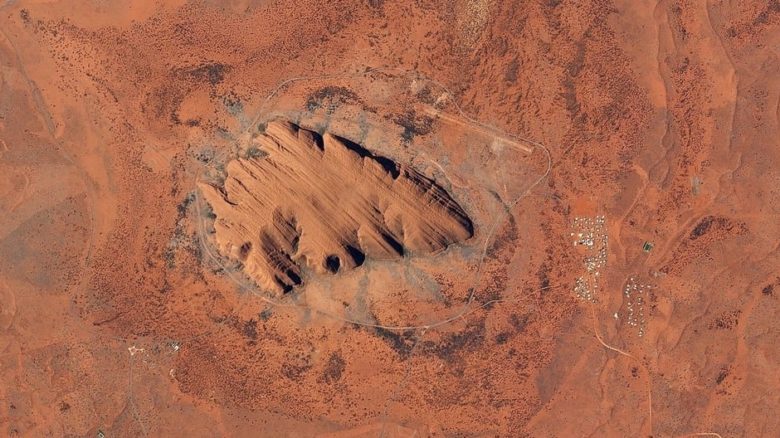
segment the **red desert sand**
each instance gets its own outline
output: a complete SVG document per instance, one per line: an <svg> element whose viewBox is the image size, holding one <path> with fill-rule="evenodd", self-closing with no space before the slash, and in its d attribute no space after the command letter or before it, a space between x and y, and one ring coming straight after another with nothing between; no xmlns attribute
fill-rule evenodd
<svg viewBox="0 0 780 438"><path fill-rule="evenodd" d="M70 1L0 0L0 436L136 437L141 436L318 437L775 437L780 435L780 22L779 1L674 0L390 1Z"/></svg>

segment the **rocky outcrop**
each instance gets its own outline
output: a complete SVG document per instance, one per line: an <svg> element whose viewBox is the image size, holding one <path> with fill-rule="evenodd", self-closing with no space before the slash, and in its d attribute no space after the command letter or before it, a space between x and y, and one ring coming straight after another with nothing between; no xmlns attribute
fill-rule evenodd
<svg viewBox="0 0 780 438"><path fill-rule="evenodd" d="M306 265L318 273L336 272L361 265L367 256L379 259L401 258L407 251L418 253L435 253L454 243L470 238L473 233L472 222L463 210L442 187L411 168L372 154L354 143L327 133L322 136L285 121L268 123L265 133L256 139L257 147L268 154L262 157L240 158L227 163L227 175L223 188L201 183L200 188L216 214L215 229L217 243L222 253L243 263L245 271L263 287L276 292L285 292L302 283L302 266Z"/></svg>

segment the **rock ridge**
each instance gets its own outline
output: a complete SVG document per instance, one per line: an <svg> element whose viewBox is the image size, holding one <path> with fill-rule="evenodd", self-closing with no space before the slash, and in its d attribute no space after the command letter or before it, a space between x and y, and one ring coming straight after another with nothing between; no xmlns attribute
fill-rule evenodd
<svg viewBox="0 0 780 438"><path fill-rule="evenodd" d="M320 274L359 267L366 258L393 259L403 257L407 252L433 254L454 243L466 240L473 235L473 224L463 209L443 188L411 167L374 154L349 140L327 133L321 135L283 120L269 122L264 133L255 139L255 146L264 152L263 157L238 158L228 163L223 187L200 182L199 186L216 216L215 225L216 243L223 254L243 264L245 272L264 288L277 293L288 292L303 282L302 265Z"/></svg>

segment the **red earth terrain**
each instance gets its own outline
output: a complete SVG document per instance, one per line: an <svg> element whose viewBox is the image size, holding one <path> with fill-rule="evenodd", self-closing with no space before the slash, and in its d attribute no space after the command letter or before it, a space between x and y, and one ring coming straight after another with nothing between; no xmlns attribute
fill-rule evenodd
<svg viewBox="0 0 780 438"><path fill-rule="evenodd" d="M0 0L0 436L133 437L137 436L334 437L776 437L780 433L780 183L780 2L701 0L361 1L172 1Z"/></svg>

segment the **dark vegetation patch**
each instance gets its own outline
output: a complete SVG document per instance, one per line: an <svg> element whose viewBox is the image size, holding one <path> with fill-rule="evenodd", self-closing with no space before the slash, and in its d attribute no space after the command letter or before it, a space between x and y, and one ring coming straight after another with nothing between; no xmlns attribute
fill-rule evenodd
<svg viewBox="0 0 780 438"><path fill-rule="evenodd" d="M693 241L715 230L721 230L726 232L730 232L737 228L740 233L745 231L744 225L737 226L727 218L709 215L703 218L694 228L689 235L689 239Z"/></svg>
<svg viewBox="0 0 780 438"><path fill-rule="evenodd" d="M501 299L503 292L507 289L508 276L506 268L502 266L497 269L486 272L483 288L479 291L479 300L485 309L490 309L496 301Z"/></svg>
<svg viewBox="0 0 780 438"><path fill-rule="evenodd" d="M258 335L257 326L257 322L255 319L251 319L244 322L242 331L244 336L251 341L255 341Z"/></svg>
<svg viewBox="0 0 780 438"><path fill-rule="evenodd" d="M330 35L334 35L349 26L354 20L354 15L350 9L351 8L341 8L338 14L333 15L331 14L323 14L321 17L325 24L325 28Z"/></svg>
<svg viewBox="0 0 780 438"><path fill-rule="evenodd" d="M518 73L520 67L520 63L517 57L516 57L508 64L504 73L504 80L510 83L514 83L517 81Z"/></svg>
<svg viewBox="0 0 780 438"><path fill-rule="evenodd" d="M309 356L301 353L299 353L285 361L282 365L281 372L283 376L292 381L300 382L305 375L312 367L311 361Z"/></svg>
<svg viewBox="0 0 780 438"><path fill-rule="evenodd" d="M268 153L254 146L252 146L247 149L245 156L245 158L255 159L258 158L263 158L269 155L268 154Z"/></svg>
<svg viewBox="0 0 780 438"><path fill-rule="evenodd" d="M345 87L337 86L326 86L315 91L309 95L306 101L306 107L308 111L312 111L323 108L329 115L339 107L346 104L358 105L363 103L362 99L353 91Z"/></svg>
<svg viewBox="0 0 780 438"><path fill-rule="evenodd" d="M537 272L537 277L539 281L539 286L540 290L547 290L550 286L550 280L549 276L550 272L550 266L546 263L542 263L542 264Z"/></svg>
<svg viewBox="0 0 780 438"><path fill-rule="evenodd" d="M773 296L774 294L774 289L775 285L773 284L769 284L762 288L762 294L766 296ZM779 281L780 283L780 278Z"/></svg>
<svg viewBox="0 0 780 438"><path fill-rule="evenodd" d="M726 379L729 374L729 372L728 368L723 367L720 371L717 377L716 378L716 384L719 385Z"/></svg>
<svg viewBox="0 0 780 438"><path fill-rule="evenodd" d="M780 1L776 0L770 0L766 8L765 8L754 18L753 22L753 26L757 26L767 24L770 20L771 16L775 14L780 13Z"/></svg>
<svg viewBox="0 0 780 438"><path fill-rule="evenodd" d="M493 259L500 257L503 262L508 262L515 253L519 236L516 221L513 215L510 215L508 220L502 227L501 231L495 238L492 243L488 248L486 252L486 257Z"/></svg>
<svg viewBox="0 0 780 438"><path fill-rule="evenodd" d="M515 312L510 315L509 321L513 328L519 333L524 331L527 326L529 322L530 316L529 314L521 315L517 315Z"/></svg>
<svg viewBox="0 0 780 438"><path fill-rule="evenodd" d="M398 333L398 332L378 327L374 329L374 333L381 339L387 343L398 355L401 360L405 360L410 356L415 344L415 337L414 330L408 330Z"/></svg>
<svg viewBox="0 0 780 438"><path fill-rule="evenodd" d="M229 114L233 115L237 115L243 112L243 105L239 97L235 93L231 91L222 97L222 102Z"/></svg>
<svg viewBox="0 0 780 438"><path fill-rule="evenodd" d="M393 121L404 129L401 135L402 140L407 143L411 142L416 136L426 135L432 132L434 119L432 117L424 115L419 115L413 110L409 110L401 114L397 114L394 118Z"/></svg>
<svg viewBox="0 0 780 438"><path fill-rule="evenodd" d="M147 94L145 101L141 109L144 114L148 109L152 111L151 116L158 120L163 120L166 116L172 124L179 125L195 126L200 124L200 120L190 120L182 121L177 113L186 95L194 88L202 84L208 84L213 87L222 82L226 73L231 67L218 63L207 63L197 66L176 68L170 71L168 81L162 86Z"/></svg>
<svg viewBox="0 0 780 438"><path fill-rule="evenodd" d="M193 152L192 155L195 159L202 163L206 164L210 162L214 159L215 153L213 149L209 148L204 148Z"/></svg>
<svg viewBox="0 0 780 438"><path fill-rule="evenodd" d="M346 366L346 362L344 360L338 352L333 352L330 356L323 372L322 379L324 381L327 383L335 383L341 379Z"/></svg>
<svg viewBox="0 0 780 438"><path fill-rule="evenodd" d="M567 64L566 69L569 76L573 77L577 77L582 70L584 66L586 51L584 42L580 42L576 44L576 50L574 58Z"/></svg>
<svg viewBox="0 0 780 438"><path fill-rule="evenodd" d="M566 110L575 118L580 112L581 106L577 98L576 87L574 80L570 77L565 77L562 82L563 88L561 95L564 99ZM586 163L586 157L583 157L583 167Z"/></svg>
<svg viewBox="0 0 780 438"><path fill-rule="evenodd" d="M469 351L473 351L481 347L485 339L485 327L484 318L474 323L470 324L463 330L459 332L446 335L440 341L426 341L422 343L421 350L423 354L433 355L445 361L452 362L459 358L460 353Z"/></svg>
<svg viewBox="0 0 780 438"><path fill-rule="evenodd" d="M436 97L434 96L432 91L430 87L426 86L419 90L416 94L416 98L420 101L424 103L429 105L433 105L436 101Z"/></svg>
<svg viewBox="0 0 780 438"><path fill-rule="evenodd" d="M197 243L193 233L190 233L187 228L188 222L186 219L189 212L195 199L194 193L190 193L176 206L177 214L173 233L163 253L163 258L166 264L166 267L170 269L176 266L177 255L179 251L183 250L197 261L201 262L201 256L200 247Z"/></svg>
<svg viewBox="0 0 780 438"><path fill-rule="evenodd" d="M194 193L190 193L183 199L177 207L177 222L182 219L183 219L187 212L190 206L195 199Z"/></svg>
<svg viewBox="0 0 780 438"><path fill-rule="evenodd" d="M175 70L177 75L186 77L201 82L207 82L213 86L221 83L224 79L225 74L229 71L230 67L219 63L205 63L198 66Z"/></svg>
<svg viewBox="0 0 780 438"><path fill-rule="evenodd" d="M728 238L745 234L749 230L744 222L737 222L733 221L728 218L709 215L700 220L689 233L688 240L683 241L674 251L669 263L658 269L665 274L678 273L692 262L698 258L705 257L712 260L711 252L707 246L710 243L720 241Z"/></svg>
<svg viewBox="0 0 780 438"><path fill-rule="evenodd" d="M506 332L502 332L495 336L495 342L500 345L505 344L508 340L510 337L510 333Z"/></svg>
<svg viewBox="0 0 780 438"><path fill-rule="evenodd" d="M702 236L707 233L710 229L715 219L714 216L706 216L699 222L691 232L689 238L690 240L694 240Z"/></svg>
<svg viewBox="0 0 780 438"><path fill-rule="evenodd" d="M172 124L182 124L177 112L186 94L186 90L176 84L171 84L163 86L152 91L147 96L145 102L141 109L142 113L146 113L147 109L151 110L151 116L157 120L163 120L167 118Z"/></svg>
<svg viewBox="0 0 780 438"><path fill-rule="evenodd" d="M708 328L711 329L729 330L734 328L738 323L738 319L741 313L741 310L733 310L735 311L726 312L722 314L709 324Z"/></svg>

